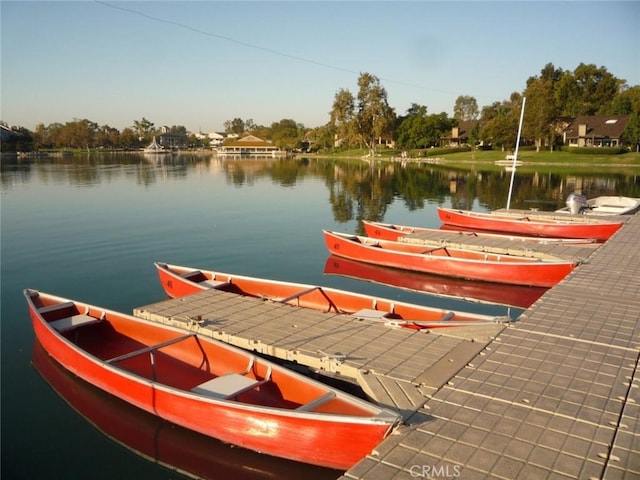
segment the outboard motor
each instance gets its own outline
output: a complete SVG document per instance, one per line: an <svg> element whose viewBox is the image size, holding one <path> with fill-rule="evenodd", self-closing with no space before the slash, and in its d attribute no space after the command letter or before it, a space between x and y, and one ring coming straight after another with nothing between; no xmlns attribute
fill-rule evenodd
<svg viewBox="0 0 640 480"><path fill-rule="evenodd" d="M583 194L572 193L567 197L566 204L571 214L580 214L589 208L586 197Z"/></svg>

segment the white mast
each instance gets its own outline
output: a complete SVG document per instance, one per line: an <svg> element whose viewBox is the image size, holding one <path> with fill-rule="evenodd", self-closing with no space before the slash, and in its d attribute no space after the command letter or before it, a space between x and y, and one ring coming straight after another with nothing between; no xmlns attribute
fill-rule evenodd
<svg viewBox="0 0 640 480"><path fill-rule="evenodd" d="M509 210L510 206L511 199L516 166L522 126L524 114L525 109L526 97L522 97L522 103L521 112L515 150L513 158L513 163L512 167L510 183L506 208Z"/></svg>

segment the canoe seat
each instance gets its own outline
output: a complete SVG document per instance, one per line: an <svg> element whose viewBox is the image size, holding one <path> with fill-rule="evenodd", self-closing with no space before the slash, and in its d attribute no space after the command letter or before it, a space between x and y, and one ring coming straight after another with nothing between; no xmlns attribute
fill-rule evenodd
<svg viewBox="0 0 640 480"><path fill-rule="evenodd" d="M200 384L191 389L192 392L220 399L230 399L270 381L272 369L270 365L262 381L245 376L253 369L255 357L250 357L249 365L246 370L240 373L232 373L221 375Z"/></svg>
<svg viewBox="0 0 640 480"><path fill-rule="evenodd" d="M191 279L192 277L196 277L204 274L199 270L192 270L194 271L189 271L179 275L181 277L185 279Z"/></svg>
<svg viewBox="0 0 640 480"><path fill-rule="evenodd" d="M227 399L232 398L240 394L257 386L260 382L254 379L239 374L231 373L214 378L196 386L190 390L195 393L221 399Z"/></svg>
<svg viewBox="0 0 640 480"><path fill-rule="evenodd" d="M312 401L307 403L300 406L295 409L297 411L311 411L335 398L336 396L335 392L331 391L326 392L326 393Z"/></svg>
<svg viewBox="0 0 640 480"><path fill-rule="evenodd" d="M358 319L367 320L379 320L383 319L388 318L389 313L381 310L370 309L364 308L352 314Z"/></svg>
<svg viewBox="0 0 640 480"><path fill-rule="evenodd" d="M104 311L101 318L96 318L88 315L89 309L87 308L84 314L78 314L56 320L49 322L50 326L59 332L65 332L81 326L93 324L99 322L104 318L105 314ZM75 307L77 305L73 302L64 302L39 308L37 312L41 315L48 313Z"/></svg>
<svg viewBox="0 0 640 480"><path fill-rule="evenodd" d="M205 280L203 281L198 284L203 285L212 288L218 288L226 286L230 284L229 282L226 282L214 280Z"/></svg>
<svg viewBox="0 0 640 480"><path fill-rule="evenodd" d="M193 270L195 271L190 271L180 275L183 279L194 281L192 282L197 283L200 285L206 286L210 288L219 288L227 285L231 282L227 281L227 282L220 281L207 279L200 281L195 280L196 278L204 276L204 273L199 270Z"/></svg>
<svg viewBox="0 0 640 480"><path fill-rule="evenodd" d="M75 307L75 303L71 301L67 302L64 302L38 308L38 313L42 314L59 310L62 310L67 308L71 308Z"/></svg>
<svg viewBox="0 0 640 480"><path fill-rule="evenodd" d="M63 332L71 330L78 327L92 324L97 323L102 320L85 314L72 315L74 316L64 318L50 322L49 325L59 332Z"/></svg>

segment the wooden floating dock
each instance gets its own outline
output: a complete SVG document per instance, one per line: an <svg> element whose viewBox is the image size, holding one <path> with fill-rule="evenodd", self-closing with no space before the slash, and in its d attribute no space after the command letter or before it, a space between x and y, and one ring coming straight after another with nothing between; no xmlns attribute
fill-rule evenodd
<svg viewBox="0 0 640 480"><path fill-rule="evenodd" d="M406 421L373 452L340 477L352 480L454 477L464 479L512 479L516 478L573 479L640 479L640 257L637 240L640 235L640 215L635 215L608 242L591 251L589 259L523 313L516 323L419 331L391 327L354 317L319 312L213 290L136 308L133 314L193 331L242 347L356 381L376 402L401 411Z"/></svg>

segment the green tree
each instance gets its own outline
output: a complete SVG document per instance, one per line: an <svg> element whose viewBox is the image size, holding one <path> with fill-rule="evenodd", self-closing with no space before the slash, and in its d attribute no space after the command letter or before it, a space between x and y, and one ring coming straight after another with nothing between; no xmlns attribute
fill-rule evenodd
<svg viewBox="0 0 640 480"><path fill-rule="evenodd" d="M412 103L405 116L398 117L396 123L396 127L394 131L394 136L398 147L410 149L427 148L429 142L428 137L429 137L427 115L427 107L425 106Z"/></svg>
<svg viewBox="0 0 640 480"><path fill-rule="evenodd" d="M271 139L275 145L284 150L291 151L300 147L304 134L304 126L301 124L297 124L293 119L283 119L278 122L273 123L271 126Z"/></svg>
<svg viewBox="0 0 640 480"><path fill-rule="evenodd" d="M359 90L357 96L357 107L355 116L356 124L356 131L358 135L370 152L370 156L376 156L376 144L382 139L391 139L393 131L393 127L395 119L395 111L388 105L387 93L377 77L368 73L362 73L358 80Z"/></svg>
<svg viewBox="0 0 640 480"><path fill-rule="evenodd" d="M34 146L36 149L47 148L52 148L54 142L50 135L49 130L43 123L38 123L33 134L34 142Z"/></svg>
<svg viewBox="0 0 640 480"><path fill-rule="evenodd" d="M481 121L483 125L480 132L480 138L486 143L501 148L504 152L505 148L514 146L516 141L522 96L517 92L513 92L509 100L505 100L501 102L494 102L491 106L483 108Z"/></svg>
<svg viewBox="0 0 640 480"><path fill-rule="evenodd" d="M179 125L172 125L174 126L170 127L169 132L173 134L178 134L187 135L187 130L185 126Z"/></svg>
<svg viewBox="0 0 640 480"><path fill-rule="evenodd" d="M555 127L560 115L560 110L555 99L556 95L556 87L563 76L563 69L556 69L552 63L548 63L541 71L539 76L530 77L527 81L524 96L527 98L523 129L523 135L528 138L534 138L537 151L545 144L553 148L555 137ZM518 109L521 108L522 101L517 101Z"/></svg>
<svg viewBox="0 0 640 480"><path fill-rule="evenodd" d="M329 151L334 147L335 129L330 122L325 125L314 128L306 132L305 137L305 141L308 143L307 150L312 151Z"/></svg>
<svg viewBox="0 0 640 480"><path fill-rule="evenodd" d="M526 104L526 110L524 118L523 133L524 136L535 139L536 150L539 151L542 145L546 144L553 147L553 139L554 131L553 126L558 116L556 107L552 101L549 100L553 98L553 85L552 81L546 78L540 78L532 81L528 84L524 95L527 99Z"/></svg>
<svg viewBox="0 0 640 480"><path fill-rule="evenodd" d="M640 113L635 112L630 115L629 120L625 129L623 133L623 137L624 143L628 145L637 152L640 152Z"/></svg>
<svg viewBox="0 0 640 480"><path fill-rule="evenodd" d="M622 88L620 92L615 96L609 104L602 108L599 113L606 114L630 114L636 112L640 113L640 86L638 85L629 88Z"/></svg>
<svg viewBox="0 0 640 480"><path fill-rule="evenodd" d="M133 130L136 134L139 140L145 139L151 135L154 129L154 123L150 121L143 117L140 121L136 120L134 121Z"/></svg>
<svg viewBox="0 0 640 480"><path fill-rule="evenodd" d="M474 97L466 95L462 95L457 98L454 105L454 118L460 122L474 120L478 118L479 110L478 106L477 101Z"/></svg>
<svg viewBox="0 0 640 480"><path fill-rule="evenodd" d="M118 130L107 125L104 125L96 131L95 142L97 147L112 148L118 146L120 142L120 133Z"/></svg>
<svg viewBox="0 0 640 480"><path fill-rule="evenodd" d="M334 139L335 142L348 147L354 145L355 135L355 99L352 93L345 89L340 89L335 95L330 117L330 124L337 138Z"/></svg>
<svg viewBox="0 0 640 480"><path fill-rule="evenodd" d="M450 119L446 113L427 115L427 107L413 103L408 110L406 116L398 118L394 135L398 146L402 148L413 149L426 148L439 145L441 138L449 131L454 124L454 120Z"/></svg>
<svg viewBox="0 0 640 480"><path fill-rule="evenodd" d="M99 127L97 123L84 119L74 119L74 120L65 124L62 128L60 133L59 140L62 144L61 146L66 147L88 149L96 146L96 138Z"/></svg>
<svg viewBox="0 0 640 480"><path fill-rule="evenodd" d="M245 123L241 118L235 118L232 120L228 120L224 122L225 132L228 134L232 134L239 135L243 134L246 130Z"/></svg>
<svg viewBox="0 0 640 480"><path fill-rule="evenodd" d="M555 100L561 115L576 117L582 115L593 115L608 105L619 92L621 88L626 82L617 78L607 71L606 67L597 67L592 64L581 64L572 72L563 72L554 88Z"/></svg>
<svg viewBox="0 0 640 480"><path fill-rule="evenodd" d="M128 128L123 129L119 137L119 146L125 148L131 148L139 146L139 142L138 138L136 134L132 128L126 127Z"/></svg>

